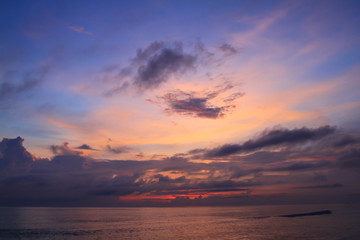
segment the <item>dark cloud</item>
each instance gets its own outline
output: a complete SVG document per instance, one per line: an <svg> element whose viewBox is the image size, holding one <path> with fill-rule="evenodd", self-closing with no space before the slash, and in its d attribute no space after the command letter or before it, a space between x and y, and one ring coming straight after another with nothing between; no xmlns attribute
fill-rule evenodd
<svg viewBox="0 0 360 240"><path fill-rule="evenodd" d="M153 177L159 180L157 181L159 182L167 182L176 183L180 183L185 181L185 177L184 176L173 179L170 178L170 177L162 175L163 174L158 174Z"/></svg>
<svg viewBox="0 0 360 240"><path fill-rule="evenodd" d="M49 70L48 66L39 69L33 72L8 71L4 73L0 76L0 101L8 100L21 95L36 87L43 81L44 77Z"/></svg>
<svg viewBox="0 0 360 240"><path fill-rule="evenodd" d="M234 47L227 43L224 43L218 47L217 48L221 51L228 55L233 55L238 53L238 52Z"/></svg>
<svg viewBox="0 0 360 240"><path fill-rule="evenodd" d="M165 109L166 112L194 116L201 118L210 118L215 119L221 117L223 117L225 113L231 106L226 106L218 107L212 106L208 104L209 98L193 98L189 97L186 99L178 99L178 96L169 93L162 98L168 103L169 107Z"/></svg>
<svg viewBox="0 0 360 240"><path fill-rule="evenodd" d="M74 172L81 171L83 168L86 162L86 158L78 155L58 155L53 158L51 162L51 168L55 170L60 172L65 171L68 173L70 172Z"/></svg>
<svg viewBox="0 0 360 240"><path fill-rule="evenodd" d="M126 146L121 146L113 147L109 145L106 146L106 147L108 151L116 154L126 153L130 151L130 148Z"/></svg>
<svg viewBox="0 0 360 240"><path fill-rule="evenodd" d="M346 151L342 153L338 160L338 163L341 167L346 168L356 169L360 169L360 149L358 148L356 149L351 149Z"/></svg>
<svg viewBox="0 0 360 240"><path fill-rule="evenodd" d="M120 67L118 64L111 64L101 70L99 78L104 84L108 84L110 88L104 92L104 96L109 97L117 94L126 92L132 87L141 93L147 90L155 89L162 85L172 78L177 78L182 76L190 71L196 71L199 66L218 66L224 63L227 57L238 53L237 49L229 44L225 43L217 47L217 54L210 52L199 39L195 43L189 44L187 48L182 42L176 41L172 42L156 41L152 42L146 47L137 49L135 56L126 64ZM222 101L226 102L231 102L244 94L241 93L235 93ZM187 104L203 107L201 102L205 99L195 99L196 103L188 102ZM210 109L211 113L206 115L212 116L219 115L220 109Z"/></svg>
<svg viewBox="0 0 360 240"><path fill-rule="evenodd" d="M302 128L290 130L288 129L282 129L268 130L263 132L257 139L253 140L249 140L242 144L226 144L220 147L208 150L205 153L205 157L211 158L216 157L220 157L240 153L253 151L267 147L271 147L276 146L285 145L289 146L290 145L301 143L311 140L316 140L327 136L335 132L336 128L329 126L325 126L313 129L304 127Z"/></svg>
<svg viewBox="0 0 360 240"><path fill-rule="evenodd" d="M152 43L144 49L141 48L137 49L136 54L136 55L133 59L133 63L136 65L144 64L145 63L158 52L166 47L166 45L164 42L160 41L156 41Z"/></svg>
<svg viewBox="0 0 360 240"><path fill-rule="evenodd" d="M94 149L90 146L86 144L82 144L81 146L77 147L76 148L76 149L87 150L96 150Z"/></svg>
<svg viewBox="0 0 360 240"><path fill-rule="evenodd" d="M283 151L279 152L265 151L258 151L251 154L249 154L243 157L236 157L232 160L239 159L243 161L244 161L248 164L258 164L277 163L282 162L289 158L293 158L294 154L291 152Z"/></svg>
<svg viewBox="0 0 360 240"><path fill-rule="evenodd" d="M130 87L134 87L140 92L156 88L163 84L173 77L178 77L190 71L195 71L199 65L206 64L205 59L210 59L213 54L207 51L203 44L198 40L195 45L189 47L188 51L186 51L183 43L178 41L170 42L157 41L150 43L147 47L137 49L136 54L127 65L120 67L116 65L110 65L101 71L101 78L103 83L112 84L111 88L105 92L105 96L110 97L121 92L125 92Z"/></svg>
<svg viewBox="0 0 360 240"><path fill-rule="evenodd" d="M196 149L185 154L177 154L171 157L163 157L157 160L134 161L130 160L105 160L93 159L70 147L68 143L50 146L55 156L50 159L39 159L30 154L23 145L23 139L19 137L15 139L4 139L0 143L0 205L55 205L59 206L84 205L97 205L120 206L125 203L136 206L139 202L129 203L118 199L127 196L135 197L141 195L142 199L147 196L154 197L159 196L159 201L166 196L191 196L208 195L203 199L199 199L194 202L189 199L172 202L169 205L205 204L238 204L245 203L250 204L256 202L259 197L254 192L263 187L279 188L283 191L288 191L281 186L285 184L290 185L290 189L317 189L320 195L323 191L338 196L351 194L359 184L353 180L358 178L359 171L355 171L359 165L359 150L357 145L347 145L343 148L319 148L321 145L311 145L307 140L322 141L329 141L335 128L326 126L318 128L302 128L290 130L283 129L275 135L272 131L266 131L258 137L244 143L250 142L252 153L248 154L228 156L227 161L214 160L206 162L192 159L192 155L203 154L210 150ZM307 146L306 151L302 148L282 148L275 151L259 150L266 147L282 145L287 143L278 139L291 139L290 144L301 144ZM276 202L284 198L272 200L264 196L260 198ZM154 201L149 199L148 205L154 205ZM284 137L284 133L288 133L293 137ZM124 152L120 147L117 152ZM253 145L260 146L254 149Z"/></svg>
<svg viewBox="0 0 360 240"><path fill-rule="evenodd" d="M0 143L0 173L23 172L28 171L32 163L35 159L23 146L23 141L25 140L20 137L16 137L18 138L12 139L4 138Z"/></svg>
<svg viewBox="0 0 360 240"><path fill-rule="evenodd" d="M68 142L65 142L61 145L52 145L51 144L50 149L53 154L60 155L79 155L83 152L79 151L76 151L70 148Z"/></svg>
<svg viewBox="0 0 360 240"><path fill-rule="evenodd" d="M161 84L167 81L172 75L180 73L184 73L190 69L195 69L196 56L184 52L183 48L183 44L179 42L166 46L162 43L157 42L152 44L144 50L139 49L135 58L134 59L134 63L138 65L134 84L143 90L155 88Z"/></svg>
<svg viewBox="0 0 360 240"><path fill-rule="evenodd" d="M293 189L317 189L332 188L339 188L343 187L343 184L329 184L325 185L314 185L308 186L296 187Z"/></svg>
<svg viewBox="0 0 360 240"><path fill-rule="evenodd" d="M228 96L226 95L227 91L234 87L229 83L225 83L224 86L219 86L214 90L210 91L194 92L195 91L185 92L180 90L172 91L158 98L159 104L156 101L148 100L150 102L159 105L165 105L164 109L167 113L171 114L175 113L176 114L184 115L201 118L206 118L215 119L223 117L231 108L235 108L236 106L233 102L239 97L243 96L243 93L233 93ZM221 101L217 101L217 106L211 103L215 98L219 98L223 97L225 98Z"/></svg>
<svg viewBox="0 0 360 240"><path fill-rule="evenodd" d="M339 147L339 148L354 144L360 143L360 139L356 137L349 135L344 135L346 136L342 136L333 143L333 147Z"/></svg>
<svg viewBox="0 0 360 240"><path fill-rule="evenodd" d="M328 161L327 161L305 162L307 161L299 161L297 162L293 162L282 164L279 166L272 168L271 171L296 171L309 170L313 170L325 167L328 167L332 163Z"/></svg>
<svg viewBox="0 0 360 240"><path fill-rule="evenodd" d="M141 185L144 183L141 181L136 181L138 177L136 174L131 176L126 175L116 176L112 178L107 181L103 182L95 187L95 189L90 193L96 196L124 196L137 192L141 191Z"/></svg>

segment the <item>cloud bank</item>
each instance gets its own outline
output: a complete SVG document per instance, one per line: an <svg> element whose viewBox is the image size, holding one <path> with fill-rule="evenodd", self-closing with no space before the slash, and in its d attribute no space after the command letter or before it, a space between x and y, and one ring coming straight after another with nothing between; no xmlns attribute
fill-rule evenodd
<svg viewBox="0 0 360 240"><path fill-rule="evenodd" d="M0 204L4 205L97 206L149 206L210 205L225 204L225 205L308 202L342 202L350 200L359 201L360 197L352 192L359 187L358 180L360 174L360 140L354 140L345 145L334 147L335 138L345 138L358 139L358 134L348 133L331 126L323 126L316 128L274 129L265 131L257 137L240 144L228 144L212 149L197 149L156 160L135 161L131 160L106 160L94 159L85 155L79 148L73 149L67 143L51 146L54 157L50 159L41 159L34 156L25 149L22 138L9 139L5 138L0 142ZM266 192L268 188L280 194L276 197ZM275 145L283 148L273 149Z"/></svg>
<svg viewBox="0 0 360 240"><path fill-rule="evenodd" d="M315 129L310 129L305 127L298 129L288 130L290 129L277 129L264 131L258 138L253 140L249 140L242 144L226 144L222 146L212 149L206 151L205 156L210 158L215 157L220 157L239 153L248 152L268 147L287 145L287 146L305 142L307 141L320 139L335 132L336 127L327 126L323 126Z"/></svg>

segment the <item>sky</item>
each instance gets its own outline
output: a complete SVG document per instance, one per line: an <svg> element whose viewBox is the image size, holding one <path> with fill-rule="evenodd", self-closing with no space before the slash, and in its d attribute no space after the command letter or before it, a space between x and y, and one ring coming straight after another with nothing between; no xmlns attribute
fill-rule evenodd
<svg viewBox="0 0 360 240"><path fill-rule="evenodd" d="M159 0L149 1L6 1L1 1L0 16L0 178L0 205L73 206L154 206L233 205L302 203L345 203L360 202L360 1L163 1Z"/></svg>

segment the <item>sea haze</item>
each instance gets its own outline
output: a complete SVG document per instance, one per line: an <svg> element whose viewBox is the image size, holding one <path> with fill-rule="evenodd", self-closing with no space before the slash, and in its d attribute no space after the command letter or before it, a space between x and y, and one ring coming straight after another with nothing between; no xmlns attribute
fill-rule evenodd
<svg viewBox="0 0 360 240"><path fill-rule="evenodd" d="M41 239L85 239L89 240L102 239L242 239L322 239L326 240L337 239L360 239L360 207L353 205L280 205L278 206L253 206L231 207L180 207L158 208L54 208L22 207L1 208L0 223L0 239L22 239L26 240ZM279 217L280 215L316 211L330 208L333 214L289 218Z"/></svg>

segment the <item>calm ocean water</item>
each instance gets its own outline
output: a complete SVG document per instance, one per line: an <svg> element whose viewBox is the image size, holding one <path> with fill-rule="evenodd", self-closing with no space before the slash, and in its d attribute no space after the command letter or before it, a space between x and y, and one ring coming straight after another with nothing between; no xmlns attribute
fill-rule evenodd
<svg viewBox="0 0 360 240"><path fill-rule="evenodd" d="M157 208L28 208L0 208L0 239L85 239L89 240L102 239L243 239L325 239L349 239L356 240L360 239L360 207L352 205L312 205L292 206L287 205L283 206L201 207ZM275 217L279 215L323 210L331 209L333 214L291 218Z"/></svg>

